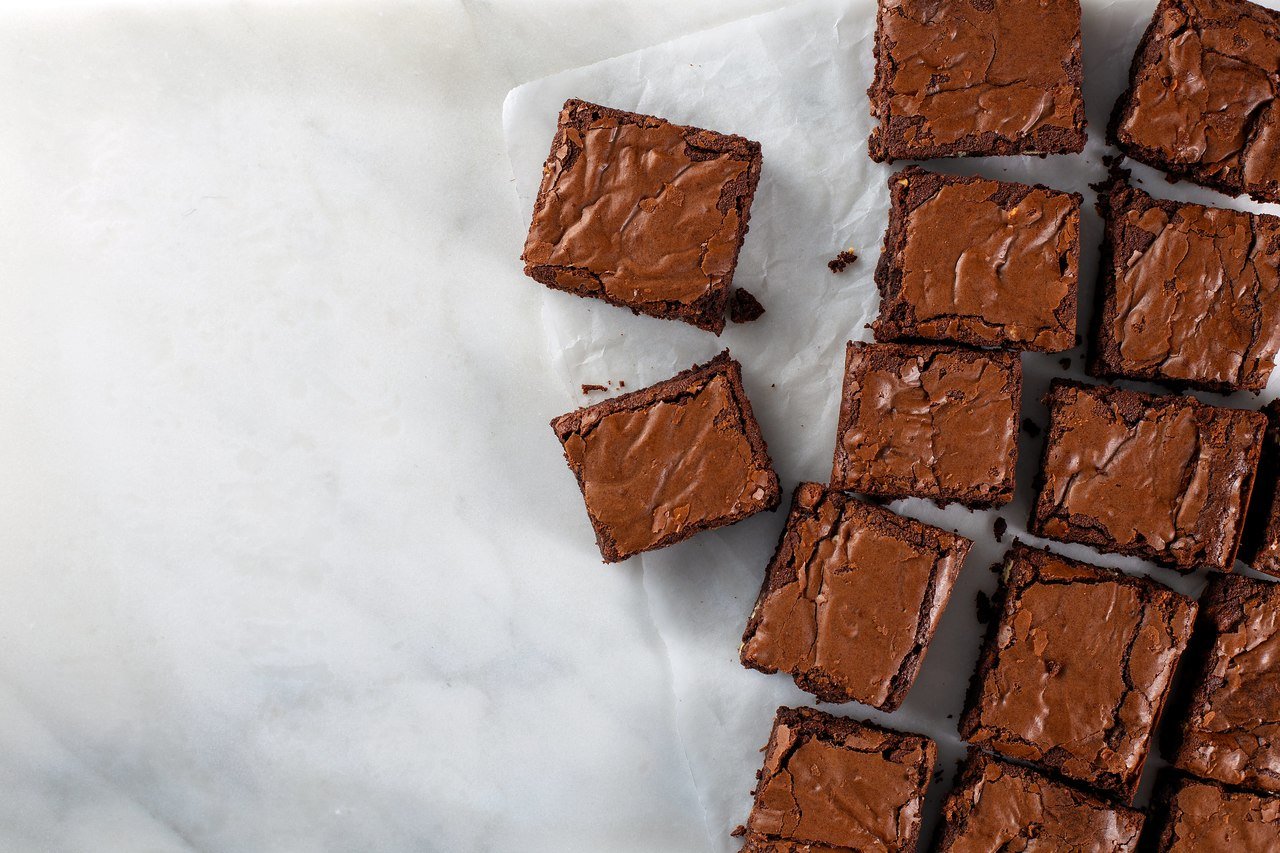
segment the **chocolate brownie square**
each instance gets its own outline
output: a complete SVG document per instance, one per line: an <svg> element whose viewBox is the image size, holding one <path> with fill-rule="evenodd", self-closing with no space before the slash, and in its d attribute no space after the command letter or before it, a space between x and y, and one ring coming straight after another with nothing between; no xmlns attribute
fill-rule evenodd
<svg viewBox="0 0 1280 853"><path fill-rule="evenodd" d="M782 708L777 713L758 780L743 851L873 851L903 852L916 850L924 796L936 763L936 744L927 737L904 733L806 708Z"/></svg>
<svg viewBox="0 0 1280 853"><path fill-rule="evenodd" d="M1197 388L1221 392L1264 389L1280 348L1280 217L1157 199L1128 185L1123 173L1117 173L1099 196L1098 208L1106 220L1103 255L1089 373L1100 378L1128 378L1165 383L1178 389Z"/></svg>
<svg viewBox="0 0 1280 853"><path fill-rule="evenodd" d="M1255 570L1280 577L1280 399L1263 407L1262 414L1268 419L1261 457L1240 547L1240 557Z"/></svg>
<svg viewBox="0 0 1280 853"><path fill-rule="evenodd" d="M742 639L741 662L765 673L789 672L799 687L827 702L857 701L889 712L899 707L911 687L972 541L960 536L852 498L813 482L797 486L789 517Z"/></svg>
<svg viewBox="0 0 1280 853"><path fill-rule="evenodd" d="M1146 578L1132 577L1015 543L1004 557L999 619L992 622L971 685L959 732L970 744L1038 765L1128 802L1132 800L1168 693L1173 671L1191 636L1196 602Z"/></svg>
<svg viewBox="0 0 1280 853"><path fill-rule="evenodd" d="M876 73L869 94L872 117L880 122L869 139L869 156L878 162L951 156L1068 153L1083 151L1085 140L1081 53L1081 5L1074 0L879 0L874 52Z"/></svg>
<svg viewBox="0 0 1280 853"><path fill-rule="evenodd" d="M1109 132L1112 141L1130 157L1171 174L1236 196L1244 191L1261 201L1280 202L1280 108L1276 105L1277 69L1280 58L1280 12L1243 0L1161 0L1132 60L1130 87L1115 104Z"/></svg>
<svg viewBox="0 0 1280 853"><path fill-rule="evenodd" d="M700 531L724 526L778 505L780 498L779 482L741 382L740 365L725 351L715 358L650 387L609 399L558 417L551 423L581 489L604 561L614 562L683 540Z"/></svg>
<svg viewBox="0 0 1280 853"><path fill-rule="evenodd" d="M718 334L723 330L731 283L761 168L760 144L740 137L674 124L659 118L616 110L571 99L563 107L534 208L531 226L522 257L527 275L550 287L597 299L655 317L681 320Z"/></svg>
<svg viewBox="0 0 1280 853"><path fill-rule="evenodd" d="M948 341L983 347L1056 352L1075 346L1080 230L1081 196L1039 186L934 173L912 166L891 177L889 223L875 277L881 297L880 315L874 326L876 341L921 340Z"/></svg>
<svg viewBox="0 0 1280 853"><path fill-rule="evenodd" d="M1041 488L1030 519L1029 532L1038 536L1090 545L1101 550L1141 557L1186 573L1202 566L1226 571L1232 568L1261 446L1266 419L1256 412L1210 406L1189 397L1153 395L1056 379L1045 398L1051 417L1041 465Z"/></svg>
<svg viewBox="0 0 1280 853"><path fill-rule="evenodd" d="M1159 834L1153 833L1153 844L1148 847L1154 853L1245 853L1280 850L1280 798L1231 789L1215 783L1167 772L1161 774L1151 813L1151 825Z"/></svg>
<svg viewBox="0 0 1280 853"><path fill-rule="evenodd" d="M976 509L1007 504L1013 496L1021 390L1021 367L1018 353L935 346L850 342L848 346L831 486L889 498L924 497L942 503L957 502Z"/></svg>

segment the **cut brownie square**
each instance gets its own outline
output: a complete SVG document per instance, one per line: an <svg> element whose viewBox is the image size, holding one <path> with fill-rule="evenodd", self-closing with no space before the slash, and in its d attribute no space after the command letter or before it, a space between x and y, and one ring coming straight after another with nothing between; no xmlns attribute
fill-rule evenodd
<svg viewBox="0 0 1280 853"><path fill-rule="evenodd" d="M1280 110L1276 107L1277 69L1280 58L1280 12L1243 0L1161 0L1132 61L1130 87L1115 104L1109 134L1113 142L1132 158L1170 173L1233 195L1246 192L1262 201L1280 202Z"/></svg>
<svg viewBox="0 0 1280 853"><path fill-rule="evenodd" d="M754 803L747 825L746 851L802 850L827 851L915 851L919 832L923 799L936 762L936 744L925 736L903 733L805 708L795 709L779 708L758 777Z"/></svg>
<svg viewBox="0 0 1280 853"><path fill-rule="evenodd" d="M934 173L912 166L891 177L889 223L875 277L881 296L880 316L873 326L878 342L915 339L958 342L975 346L1056 352L1075 346L1081 196L1039 186Z"/></svg>
<svg viewBox="0 0 1280 853"><path fill-rule="evenodd" d="M831 486L891 498L915 496L980 508L1006 504L1013 496L1021 390L1021 367L1018 353L942 347L850 342L848 346Z"/></svg>
<svg viewBox="0 0 1280 853"><path fill-rule="evenodd" d="M571 99L563 107L534 208L531 226L522 257L527 275L550 287L592 297L654 317L682 320L718 334L723 330L730 288L761 167L760 144L741 137L673 124L655 117L621 111Z"/></svg>
<svg viewBox="0 0 1280 853"><path fill-rule="evenodd" d="M1166 383L1176 388L1198 388L1222 392L1264 389L1280 346L1280 217L1157 199L1127 184L1124 173L1117 173L1099 197L1098 207L1106 222L1102 265L1089 374L1106 379L1122 377Z"/></svg>
<svg viewBox="0 0 1280 853"><path fill-rule="evenodd" d="M1261 412L1267 419L1266 433L1240 549L1241 556L1253 569L1280 577L1280 399L1264 407Z"/></svg>
<svg viewBox="0 0 1280 853"><path fill-rule="evenodd" d="M1041 766L1128 802L1132 800L1167 696L1173 671L1191 635L1196 603L1151 580L1104 569L1015 543L1005 557L999 619L992 623L971 686L959 733L972 744Z"/></svg>
<svg viewBox="0 0 1280 853"><path fill-rule="evenodd" d="M858 701L889 712L899 707L912 685L972 541L955 534L853 499L815 483L804 483L796 488L791 512L743 637L742 664L766 673L789 672L798 686L827 702Z"/></svg>
<svg viewBox="0 0 1280 853"><path fill-rule="evenodd" d="M873 119L880 121L870 138L868 149L873 160L924 159L949 156L1067 153L1083 151L1085 140L1081 53L1081 7L1078 0L879 0L875 44L875 78L868 92Z"/></svg>
<svg viewBox="0 0 1280 853"><path fill-rule="evenodd" d="M689 369L666 381L557 417L551 425L564 447L565 456L581 488L604 561L613 562L685 539L700 531L723 526L778 505L781 491L767 449L741 383L740 366L725 351L708 363Z"/></svg>
<svg viewBox="0 0 1280 853"><path fill-rule="evenodd" d="M1215 783L1166 772L1161 773L1151 813L1153 826L1159 831L1149 849L1155 853L1245 853L1280 850L1280 798L1227 788Z"/></svg>
<svg viewBox="0 0 1280 853"><path fill-rule="evenodd" d="M1131 853L1137 849L1144 820L1143 813L1135 809L1117 806L1028 768L974 750L963 767L956 785L944 803L935 853L973 853L977 851L1090 851L1094 853Z"/></svg>
<svg viewBox="0 0 1280 853"><path fill-rule="evenodd" d="M1045 398L1051 417L1041 465L1042 484L1028 527L1033 535L1087 544L1102 550L1141 557L1186 573L1202 566L1226 571L1232 568L1261 446L1266 419L1256 412L1209 406L1188 397L1151 395L1118 388L1055 380Z"/></svg>

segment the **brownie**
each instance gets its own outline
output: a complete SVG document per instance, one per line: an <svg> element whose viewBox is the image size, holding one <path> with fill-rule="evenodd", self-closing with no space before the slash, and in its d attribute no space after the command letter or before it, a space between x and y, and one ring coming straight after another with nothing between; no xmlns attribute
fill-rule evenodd
<svg viewBox="0 0 1280 853"><path fill-rule="evenodd" d="M875 276L882 302L874 330L877 341L915 339L958 342L975 346L1054 352L1070 349L1075 344L1080 232L1081 195L1056 191L1043 186L934 173L912 166L891 177L889 222Z"/></svg>
<svg viewBox="0 0 1280 853"><path fill-rule="evenodd" d="M564 447L565 456L581 488L604 561L614 562L686 539L697 532L730 524L766 509L775 509L781 499L778 479L741 383L740 366L727 352L651 387L612 398L558 417L550 423Z"/></svg>
<svg viewBox="0 0 1280 853"><path fill-rule="evenodd" d="M874 80L868 92L873 119L880 121L869 140L868 151L873 160L926 159L945 156L1068 153L1083 151L1085 140L1081 53L1081 5L1076 0L878 0Z"/></svg>
<svg viewBox="0 0 1280 853"><path fill-rule="evenodd" d="M731 283L761 168L760 144L741 137L673 124L655 117L620 111L576 100L565 102L544 172L522 258L526 274L549 287L588 296L655 317L681 320L718 334L723 330Z"/></svg>
<svg viewBox="0 0 1280 853"><path fill-rule="evenodd" d="M1203 566L1226 571L1232 567L1262 441L1266 418L1256 412L1210 406L1189 397L1151 395L1118 388L1055 379L1045 399L1051 417L1041 465L1041 487L1028 527L1033 535L1087 544L1100 550L1141 557L1186 573Z"/></svg>
<svg viewBox="0 0 1280 853"><path fill-rule="evenodd" d="M1013 497L1021 387L1021 367L1018 353L923 345L848 343L831 483L833 487L891 498L915 496L980 508L1005 504Z"/></svg>
<svg viewBox="0 0 1280 853"><path fill-rule="evenodd" d="M889 712L899 707L911 687L972 542L962 536L851 498L816 483L802 483L795 491L791 512L742 638L741 657L743 665L768 673L789 672L798 686L826 702L857 701Z"/></svg>
<svg viewBox="0 0 1280 853"><path fill-rule="evenodd" d="M1151 809L1154 842L1149 848L1155 853L1248 853L1280 850L1280 798L1228 788L1212 782L1166 772L1159 777L1157 792Z"/></svg>
<svg viewBox="0 0 1280 853"><path fill-rule="evenodd" d="M1153 581L1069 559L1015 542L1004 559L999 618L991 624L971 685L959 732L970 744L1038 765L1128 802L1132 800L1167 696L1173 672L1190 636L1196 609L1195 602Z"/></svg>
<svg viewBox="0 0 1280 853"><path fill-rule="evenodd" d="M962 767L957 784L944 802L935 853L992 853L996 851L1042 851L1048 853L1063 851L1090 851L1094 853L1129 853L1136 851L1145 817L1139 810L1114 805L1036 771L975 750Z"/></svg>
<svg viewBox="0 0 1280 853"><path fill-rule="evenodd" d="M1280 217L1157 199L1129 185L1123 172L1118 172L1099 195L1098 211L1105 217L1104 248L1088 373L1099 378L1127 378L1165 383L1177 389L1196 388L1224 392L1264 389L1280 346Z"/></svg>
<svg viewBox="0 0 1280 853"><path fill-rule="evenodd" d="M904 733L806 708L794 709L778 708L757 784L743 851L904 851L916 851L924 797L936 760L936 744L927 737Z"/></svg>
<svg viewBox="0 0 1280 853"><path fill-rule="evenodd" d="M1132 158L1170 173L1235 196L1245 191L1260 201L1280 202L1280 112L1275 99L1280 58L1280 12L1243 0L1161 0L1133 58L1129 88L1115 104L1109 131L1110 140Z"/></svg>
<svg viewBox="0 0 1280 853"><path fill-rule="evenodd" d="M1280 399L1264 407L1261 412L1268 420L1260 461L1241 543L1241 558L1256 570L1280 577Z"/></svg>

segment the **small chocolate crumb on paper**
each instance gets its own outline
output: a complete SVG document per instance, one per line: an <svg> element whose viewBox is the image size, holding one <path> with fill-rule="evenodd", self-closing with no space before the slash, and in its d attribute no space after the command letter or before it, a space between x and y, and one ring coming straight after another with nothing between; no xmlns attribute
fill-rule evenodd
<svg viewBox="0 0 1280 853"><path fill-rule="evenodd" d="M1022 430L1032 437L1038 437L1041 433L1041 427L1029 418L1025 418L1022 422Z"/></svg>
<svg viewBox="0 0 1280 853"><path fill-rule="evenodd" d="M1007 529L1007 522L1003 517L997 516L993 524L993 532L997 543L1002 542L1002 538Z"/></svg>
<svg viewBox="0 0 1280 853"><path fill-rule="evenodd" d="M746 834L747 830L745 826L740 824L731 831L730 836L735 838L744 836Z"/></svg>
<svg viewBox="0 0 1280 853"><path fill-rule="evenodd" d="M846 268L857 260L858 256L852 250L843 250L834 258L828 262L828 267L834 275L843 272Z"/></svg>
<svg viewBox="0 0 1280 853"><path fill-rule="evenodd" d="M977 617L980 623L984 624L988 624L995 615L994 608L991 598L988 594L980 590L977 594L976 599L976 605Z"/></svg>
<svg viewBox="0 0 1280 853"><path fill-rule="evenodd" d="M597 391L604 391L608 390L605 385L593 384L581 384L581 392L585 395Z"/></svg>
<svg viewBox="0 0 1280 853"><path fill-rule="evenodd" d="M1059 359L1059 363L1060 367L1064 370L1069 370L1073 360L1069 357L1064 357Z"/></svg>
<svg viewBox="0 0 1280 853"><path fill-rule="evenodd" d="M729 315L732 322L740 324L755 321L765 313L765 309L755 297L747 291L741 288L736 288L731 295L729 310Z"/></svg>

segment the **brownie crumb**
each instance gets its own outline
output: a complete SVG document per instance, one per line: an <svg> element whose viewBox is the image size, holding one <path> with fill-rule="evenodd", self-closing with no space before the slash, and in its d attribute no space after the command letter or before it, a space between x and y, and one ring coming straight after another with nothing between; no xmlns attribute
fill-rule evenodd
<svg viewBox="0 0 1280 853"><path fill-rule="evenodd" d="M827 263L828 267L834 275L843 272L847 267L855 262L858 258L857 254L849 250L843 250L834 258Z"/></svg>
<svg viewBox="0 0 1280 853"><path fill-rule="evenodd" d="M747 831L745 825L740 824L731 831L730 836L736 838L741 837L745 835Z"/></svg>
<svg viewBox="0 0 1280 853"><path fill-rule="evenodd" d="M618 380L617 384L619 388L625 388L626 384L625 380Z"/></svg>
<svg viewBox="0 0 1280 853"><path fill-rule="evenodd" d="M932 780L935 784L942 781L945 772L941 769L935 771Z"/></svg>
<svg viewBox="0 0 1280 853"><path fill-rule="evenodd" d="M998 543L1002 542L1002 538L1007 529L1007 521L1002 517L997 516L993 524L993 530L995 538Z"/></svg>
<svg viewBox="0 0 1280 853"><path fill-rule="evenodd" d="M1022 422L1022 427L1023 431L1033 438L1038 437L1042 431L1041 427L1029 418L1025 418Z"/></svg>
<svg viewBox="0 0 1280 853"><path fill-rule="evenodd" d="M976 603L977 618L981 624L988 624L995 615L994 607L990 596L982 590L977 592Z"/></svg>
<svg viewBox="0 0 1280 853"><path fill-rule="evenodd" d="M604 391L608 390L605 385L593 384L581 384L581 393L585 395L598 391Z"/></svg>
<svg viewBox="0 0 1280 853"><path fill-rule="evenodd" d="M757 299L745 289L737 288L732 293L729 310L731 322L739 324L755 321L765 313L765 309Z"/></svg>
<svg viewBox="0 0 1280 853"><path fill-rule="evenodd" d="M1064 370L1069 370L1073 360L1069 357L1064 357L1059 359L1059 363L1060 367Z"/></svg>

